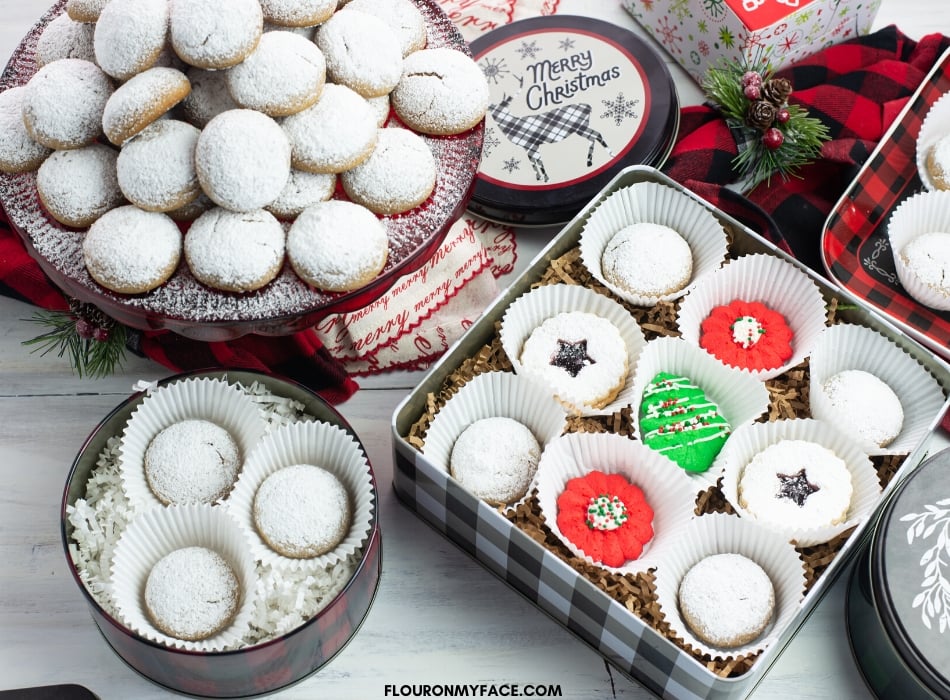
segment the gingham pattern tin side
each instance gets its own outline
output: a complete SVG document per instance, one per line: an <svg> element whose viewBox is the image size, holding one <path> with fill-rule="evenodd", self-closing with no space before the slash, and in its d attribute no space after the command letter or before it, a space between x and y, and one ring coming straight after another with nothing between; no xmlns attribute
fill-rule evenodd
<svg viewBox="0 0 950 700"><path fill-rule="evenodd" d="M394 432L394 489L400 500L420 517L600 654L619 670L658 696L677 699L736 697L750 692L754 678L732 681L717 678L619 603L605 594L554 554L542 547L489 506L459 486L447 473L428 462L423 455L410 447Z"/></svg>

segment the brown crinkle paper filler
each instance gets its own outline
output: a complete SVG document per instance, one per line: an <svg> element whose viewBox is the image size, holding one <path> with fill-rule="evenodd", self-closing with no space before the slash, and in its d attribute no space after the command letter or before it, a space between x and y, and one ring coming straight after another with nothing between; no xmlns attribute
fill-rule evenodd
<svg viewBox="0 0 950 700"><path fill-rule="evenodd" d="M613 574L576 556L547 528L534 494L513 510L498 509L503 515L535 541L558 556L591 582L704 665L709 671L724 678L741 676L752 668L759 654L715 659L694 649L684 640L675 636L664 619L656 598L653 572L630 575ZM595 280L581 261L579 247L574 247L559 258L554 259L532 288L550 284L569 284L586 286L617 301L635 317L648 340L661 336L680 336L676 322L677 302L663 302L648 308L634 307L619 299ZM458 389L476 375L491 371L512 371L512 364L503 351L498 335L500 321L490 342L447 377L440 392L427 395L427 410L411 427L407 441L419 450L423 447L426 430L435 414ZM770 399L768 411L759 419L771 421L810 417L808 359L765 383ZM633 437L633 408L626 407L610 415L567 417L564 432L610 432ZM806 572L806 591L810 589L834 560L853 530L849 530L826 543L798 549ZM694 511L697 516L714 513L736 514L717 484L698 494ZM900 467L904 456L871 457L882 485L886 485ZM827 301L827 325L835 324L839 301L833 297Z"/></svg>

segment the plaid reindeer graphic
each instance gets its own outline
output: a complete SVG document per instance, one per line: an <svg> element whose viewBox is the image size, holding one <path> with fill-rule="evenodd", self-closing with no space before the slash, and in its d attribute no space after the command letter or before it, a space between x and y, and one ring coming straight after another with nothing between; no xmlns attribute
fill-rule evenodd
<svg viewBox="0 0 950 700"><path fill-rule="evenodd" d="M534 169L537 180L547 182L549 179L538 151L540 146L561 141L574 133L589 141L587 160L587 167L592 165L595 143L599 143L611 154L609 147L601 134L589 126L589 122L592 109L591 105L583 103L566 105L540 114L531 114L519 117L510 112L509 107L514 97L520 94L523 87L524 78L516 76L520 86L518 92L510 96L505 95L498 103L489 105L489 111L498 127L503 132L510 142L524 149Z"/></svg>

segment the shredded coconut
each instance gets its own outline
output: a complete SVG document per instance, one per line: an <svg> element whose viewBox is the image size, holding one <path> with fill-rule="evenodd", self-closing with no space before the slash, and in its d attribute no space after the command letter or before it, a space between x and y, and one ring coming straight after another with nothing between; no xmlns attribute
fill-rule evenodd
<svg viewBox="0 0 950 700"><path fill-rule="evenodd" d="M122 490L119 466L120 437L109 437L87 480L84 495L66 507L66 517L71 527L68 544L71 558L88 592L105 611L115 617L118 613L112 600L110 572L114 550L119 538L134 514ZM298 572L273 569L258 562L257 571L259 576L251 628L237 646L249 646L284 635L310 619L334 599L355 573L363 552L358 550L347 559L315 572ZM259 406L268 432L298 420L316 420L301 402L274 394L258 381L247 385L235 384Z"/></svg>

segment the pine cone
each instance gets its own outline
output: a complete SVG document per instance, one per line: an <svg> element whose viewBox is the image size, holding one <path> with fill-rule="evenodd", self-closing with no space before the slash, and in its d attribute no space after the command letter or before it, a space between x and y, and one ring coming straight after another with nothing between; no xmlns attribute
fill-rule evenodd
<svg viewBox="0 0 950 700"><path fill-rule="evenodd" d="M782 78L774 78L765 82L761 90L761 98L768 101L777 108L783 106L792 92L792 84L788 79Z"/></svg>
<svg viewBox="0 0 950 700"><path fill-rule="evenodd" d="M774 122L777 110L775 106L770 102L763 99L751 103L747 111L746 118L746 123L750 126L759 130L764 131L770 127Z"/></svg>

